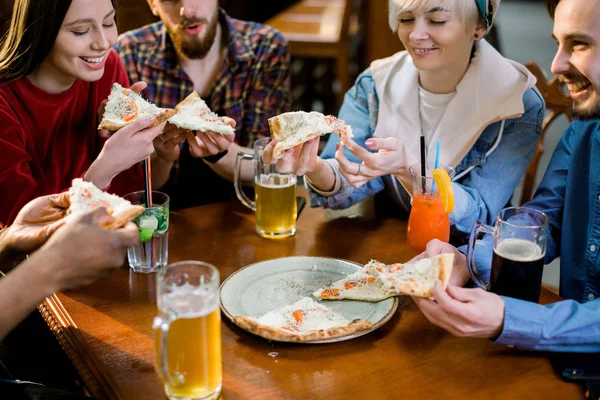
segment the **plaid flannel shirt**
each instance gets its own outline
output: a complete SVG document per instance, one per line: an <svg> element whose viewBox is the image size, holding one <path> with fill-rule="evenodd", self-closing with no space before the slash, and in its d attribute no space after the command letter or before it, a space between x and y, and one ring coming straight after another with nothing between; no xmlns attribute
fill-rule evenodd
<svg viewBox="0 0 600 400"><path fill-rule="evenodd" d="M219 16L225 37L228 38L228 47L223 66L218 74L209 98L205 100L212 111L222 116L227 116L236 120L236 143L243 146L251 146L256 139L269 135L268 118L290 110L291 105L290 86L290 54L288 44L280 33L273 28L256 23L231 19L221 8ZM131 82L144 81L149 84L144 93L146 98L160 107L173 107L193 91L193 84L179 63L173 44L162 22L158 22L121 35L114 47L122 60Z"/></svg>

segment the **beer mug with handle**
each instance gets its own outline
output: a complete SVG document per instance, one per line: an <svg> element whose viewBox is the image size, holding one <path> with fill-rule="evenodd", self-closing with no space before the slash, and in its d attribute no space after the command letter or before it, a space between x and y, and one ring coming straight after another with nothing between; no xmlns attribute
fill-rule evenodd
<svg viewBox="0 0 600 400"><path fill-rule="evenodd" d="M478 286L497 294L534 302L539 300L548 230L548 218L544 213L530 208L518 207L501 209L497 214L493 228L480 222L474 223L471 231L467 253L467 264L471 277ZM493 254L490 278L490 282L486 282L480 275L474 265L475 248L477 239L480 232L493 235Z"/></svg>
<svg viewBox="0 0 600 400"><path fill-rule="evenodd" d="M268 238L284 238L294 235L296 230L297 209L296 196L296 176L292 174L281 174L276 172L274 164L267 164L262 161L262 157L265 148L270 142L271 138L264 138L256 141L254 145L254 154L239 152L237 156L234 180L237 197L247 207L255 211L256 223L256 231L260 236ZM242 160L252 160L254 164L255 201L251 201L242 190L241 173Z"/></svg>
<svg viewBox="0 0 600 400"><path fill-rule="evenodd" d="M183 261L168 265L157 273L157 303L159 314L154 320L153 327L156 333L155 349L158 373L164 384L166 393L169 399L183 400L216 399L220 395L222 383L222 362L220 314L218 293L219 287L219 272L214 266L198 261Z"/></svg>

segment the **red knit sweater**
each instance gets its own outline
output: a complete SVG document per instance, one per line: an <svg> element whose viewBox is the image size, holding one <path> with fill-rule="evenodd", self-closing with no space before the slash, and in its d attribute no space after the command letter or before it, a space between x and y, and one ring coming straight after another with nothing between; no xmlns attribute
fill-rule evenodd
<svg viewBox="0 0 600 400"><path fill-rule="evenodd" d="M83 176L102 148L104 141L98 134L97 127L99 122L97 112L100 103L108 97L113 83L118 82L125 87L129 86L127 75L117 54L112 51L108 58L102 78L95 82L76 81L70 89L61 93L49 93L35 86L25 77L9 83L0 84L0 227L10 224L24 205L38 196L62 192L70 187L72 179ZM116 176L108 191L122 195L131 191L144 189L142 166L138 165Z"/></svg>

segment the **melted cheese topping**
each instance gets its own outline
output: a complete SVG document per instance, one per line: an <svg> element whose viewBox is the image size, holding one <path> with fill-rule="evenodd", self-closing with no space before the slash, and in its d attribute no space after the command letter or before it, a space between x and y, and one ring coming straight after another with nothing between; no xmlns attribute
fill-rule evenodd
<svg viewBox="0 0 600 400"><path fill-rule="evenodd" d="M189 129L195 131L210 131L224 135L233 135L235 132L231 126L220 119L217 114L211 111L204 100L199 98L184 104L178 106L178 112L168 120L172 124L185 129Z"/></svg>
<svg viewBox="0 0 600 400"><path fill-rule="evenodd" d="M350 321L327 308L308 297L305 297L293 304L284 306L269 312L258 318L257 321L262 324L286 330L293 333L305 332L311 330L318 330L344 326L350 323Z"/></svg>
<svg viewBox="0 0 600 400"><path fill-rule="evenodd" d="M327 123L324 117L324 115L318 112L307 112L299 111L297 112L290 112L282 114L273 118L278 118L281 126L281 133L287 138L293 137L297 140L316 133L323 135L332 132L332 128Z"/></svg>
<svg viewBox="0 0 600 400"><path fill-rule="evenodd" d="M118 215L128 210L131 206L130 202L118 196L107 193L99 189L92 183L84 181L78 178L73 180L72 186L69 190L70 200L70 218L86 213L99 207L104 207L109 215Z"/></svg>
<svg viewBox="0 0 600 400"><path fill-rule="evenodd" d="M137 107L137 114L132 118L127 120L127 122L142 118L159 113L166 109L160 108L144 99L137 93L129 89L124 88L117 83L114 83L111 93L106 104L103 119L123 126L125 122L124 117L132 112L136 112L135 108ZM132 100L136 107L131 107L130 103Z"/></svg>

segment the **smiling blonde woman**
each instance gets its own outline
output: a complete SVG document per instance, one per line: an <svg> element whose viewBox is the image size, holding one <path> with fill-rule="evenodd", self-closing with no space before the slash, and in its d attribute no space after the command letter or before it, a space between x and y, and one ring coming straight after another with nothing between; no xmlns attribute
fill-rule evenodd
<svg viewBox="0 0 600 400"><path fill-rule="evenodd" d="M320 158L317 154L318 138L290 151L277 164L277 170L305 174L312 206L341 209L376 194L382 194L392 204L396 214L406 217L411 209L409 166L419 162L419 143L421 134L425 137L430 162L434 159L436 141L441 141L440 163L456 168L452 186L455 194L455 210L449 215L456 234L465 234L476 220L491 222L497 211L505 206L532 159L540 133L544 110L542 97L535 88L535 78L521 65L505 58L487 43L483 36L490 30L501 0L390 0L389 23L406 49L388 58L375 61L357 79L355 84L346 94L339 116L353 127L354 139L345 137L346 148L338 145L340 138L332 134Z"/></svg>

